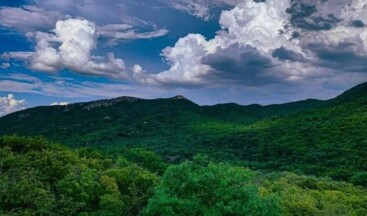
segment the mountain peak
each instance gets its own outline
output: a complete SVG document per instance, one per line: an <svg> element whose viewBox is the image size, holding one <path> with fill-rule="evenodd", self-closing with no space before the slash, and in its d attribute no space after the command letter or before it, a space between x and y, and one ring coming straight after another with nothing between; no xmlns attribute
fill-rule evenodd
<svg viewBox="0 0 367 216"><path fill-rule="evenodd" d="M134 102L140 100L139 98L127 96L124 96L120 97L111 99L107 99L95 101L90 102L86 103L83 104L85 104L84 109L89 110L98 107L107 107L112 106L118 103L123 102Z"/></svg>
<svg viewBox="0 0 367 216"><path fill-rule="evenodd" d="M140 98L128 96L123 96L121 97L116 98L112 99L109 99L116 102L128 101L126 102L134 102L138 100L140 100Z"/></svg>
<svg viewBox="0 0 367 216"><path fill-rule="evenodd" d="M169 99L178 100L188 100L188 99L181 95L177 95L171 98Z"/></svg>
<svg viewBox="0 0 367 216"><path fill-rule="evenodd" d="M367 95L367 82L360 84L346 91L342 94L334 99L335 100L339 102L346 102L354 100L359 98L366 97Z"/></svg>

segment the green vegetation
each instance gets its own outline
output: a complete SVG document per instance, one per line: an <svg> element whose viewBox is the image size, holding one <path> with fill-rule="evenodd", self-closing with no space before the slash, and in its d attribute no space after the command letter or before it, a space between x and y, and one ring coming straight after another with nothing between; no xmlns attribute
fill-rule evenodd
<svg viewBox="0 0 367 216"><path fill-rule="evenodd" d="M200 106L188 100L179 98L148 100L129 98L123 98L62 106L38 107L11 114L0 119L0 135L18 134L31 136L40 135L72 147L99 147L117 150L123 147L139 146L152 149L163 155L174 155L178 152L182 157L195 155L198 149L204 143L228 134L240 131L245 127L262 119L283 115L320 106L325 102L314 100L310 100L282 105L275 105L263 107L259 105L242 106L234 104L227 104L212 106Z"/></svg>
<svg viewBox="0 0 367 216"><path fill-rule="evenodd" d="M367 215L367 83L358 86L333 99L327 101L309 100L280 105L262 106L258 105L242 106L234 104L225 104L213 106L200 106L180 97L168 99L146 100L125 97L109 100L55 107L39 107L22 111L0 118L0 141L0 214L13 215L195 215L353 215ZM18 137L11 134L26 136L42 136L66 146L61 146L40 138Z"/></svg>
<svg viewBox="0 0 367 216"><path fill-rule="evenodd" d="M162 171L161 168L167 166L153 153L138 148L126 153L130 158L111 156L95 150L89 149L70 150L65 147L49 142L41 138L32 138L13 136L5 136L0 138L0 215L112 215L129 215L164 216L179 215L187 216L196 215L260 215L295 215L358 216L367 214L367 191L362 187L354 186L350 183L331 181L330 179L301 176L290 173L269 173L255 172L249 169L224 163L218 163L210 162L207 157L199 155L192 160L168 167L162 176L146 169ZM147 160L152 160L153 167L143 163Z"/></svg>
<svg viewBox="0 0 367 216"><path fill-rule="evenodd" d="M235 167L224 164L219 164L207 163L200 158L195 158L195 162L185 162L179 165L170 167L163 177L161 184L157 188L154 196L150 201L143 215L152 216L165 215L169 216L178 215L203 215L207 216L216 215L271 215L273 216L280 215L280 198L274 193L270 194L263 190L259 189L255 182L256 178L255 173L249 170L239 167Z"/></svg>
<svg viewBox="0 0 367 216"><path fill-rule="evenodd" d="M329 176L336 180L350 181L357 184L366 186L367 156L367 109L367 97L353 102L332 107L301 112L289 115L285 117L279 117L260 121L246 128L241 132L231 135L226 138L212 142L213 148L218 148L225 145L228 149L226 151L234 156L234 160L240 163L244 161L247 166L256 169L279 170L285 170L320 176Z"/></svg>
<svg viewBox="0 0 367 216"><path fill-rule="evenodd" d="M147 204L149 197L153 194L155 186L159 181L159 177L155 174L122 157L113 158L92 150L85 149L77 151L72 151L39 138L30 138L11 136L5 136L0 139L0 214L5 215L137 215Z"/></svg>
<svg viewBox="0 0 367 216"><path fill-rule="evenodd" d="M51 140L73 147L93 147L115 155L122 155L127 149L134 148L149 149L159 154L167 162L178 163L191 158L198 153L209 155L216 162L228 162L249 167L253 169L288 171L319 176L327 176L337 180L349 181L357 185L366 186L367 166L367 103L367 84L361 84L334 99L326 101L308 100L280 105L262 106L258 105L242 106L234 104L226 104L211 106L200 106L182 97L166 99L147 100L125 97L87 103L73 104L66 106L40 107L19 112L0 118L0 135L18 134L30 136L41 135ZM155 167L148 169L162 174L164 167ZM137 164L150 164L150 160L140 162ZM139 154L124 156L134 158Z"/></svg>

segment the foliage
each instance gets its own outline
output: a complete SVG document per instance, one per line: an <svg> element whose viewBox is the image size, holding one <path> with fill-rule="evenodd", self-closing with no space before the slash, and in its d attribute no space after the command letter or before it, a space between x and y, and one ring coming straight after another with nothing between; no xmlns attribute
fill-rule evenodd
<svg viewBox="0 0 367 216"><path fill-rule="evenodd" d="M262 184L268 191L279 195L280 197L282 209L282 215L288 216L317 216L321 215L340 216L354 216L367 215L367 191L347 183L331 181L328 179L300 176L290 173L284 173L282 174L273 174L263 177Z"/></svg>
<svg viewBox="0 0 367 216"><path fill-rule="evenodd" d="M255 173L249 170L239 167L230 166L225 164L200 164L193 162L185 162L177 166L173 166L168 169L143 215L149 215L153 216L164 215L168 216L175 215L202 215L207 216L218 215L280 215L279 199L276 195L268 194L265 190L260 191L255 182Z"/></svg>
<svg viewBox="0 0 367 216"><path fill-rule="evenodd" d="M264 106L257 105L243 106L232 104L209 106L199 106L185 99L169 99L147 100L124 98L63 106L32 108L0 118L0 135L7 135L0 138L0 215L169 215L283 215L352 216L367 215L367 126L367 84L362 84L331 100L326 101L308 100L288 104ZM51 140L65 144L73 149L53 143L39 137L33 138L8 135L14 133L33 136L42 135ZM165 161L175 164L169 167ZM202 154L193 158L198 153Z"/></svg>
<svg viewBox="0 0 367 216"><path fill-rule="evenodd" d="M329 176L336 180L350 181L358 185L366 186L367 158L367 129L365 125L367 122L367 97L350 103L335 106L331 108L319 109L292 114L285 117L268 119L256 123L248 127L242 132L230 136L226 138L212 143L213 147L228 146L229 152L233 152L237 157L237 161L246 160L248 165L254 169L279 170L285 170L320 176Z"/></svg>
<svg viewBox="0 0 367 216"><path fill-rule="evenodd" d="M148 216L163 215L243 215L270 215L299 216L358 216L367 214L367 191L363 188L354 186L349 183L335 181L325 178L319 178L307 176L302 176L291 173L273 173L265 174L240 167L221 163L208 162L207 158L200 156L189 162L185 162L179 165L172 166L167 170L143 214Z"/></svg>
<svg viewBox="0 0 367 216"><path fill-rule="evenodd" d="M86 151L74 152L40 138L31 138L12 136L0 137L0 208L3 214L14 215L137 215L145 206L159 180L158 176L121 157L113 159L96 152Z"/></svg>
<svg viewBox="0 0 367 216"><path fill-rule="evenodd" d="M13 136L0 137L0 215L94 215L99 216L132 215L184 215L231 215L235 216L246 215L279 215L352 216L367 215L367 191L361 187L355 186L349 183L333 181L329 179L295 175L291 173L269 173L255 172L245 168L224 163L215 163L210 161L209 157L202 155L197 155L193 160L170 166L164 173L161 179L155 174L137 164L149 165L147 160L152 159L153 164L150 168L154 170L163 166L161 159L150 152L142 149L133 149L125 153L129 158L110 155L91 149L70 150L41 138L33 138ZM365 178L365 173L362 172L353 177L355 182ZM135 159L137 163L130 161Z"/></svg>
<svg viewBox="0 0 367 216"><path fill-rule="evenodd" d="M162 174L164 173L167 167L167 165L162 159L162 158L153 152L152 151L148 151L142 148L134 148L130 149L126 149L118 154L121 155L127 159L131 161L148 170L155 173Z"/></svg>
<svg viewBox="0 0 367 216"><path fill-rule="evenodd" d="M367 84L362 84L329 101L309 100L279 105L262 106L258 105L242 106L234 104L226 104L211 106L199 106L185 99L165 99L149 100L122 98L63 106L41 107L26 110L0 118L0 134L42 135L52 140L75 147L84 147L97 148L114 155L121 155L154 173L162 174L166 168L164 164L148 152L143 152L142 148L152 150L161 155L163 159L171 163L178 163L191 158L199 152L209 155L216 160L244 165L254 169L271 170L283 170L320 176L329 176L336 180L348 181L358 185L366 186L367 158L367 129L365 125L367 121ZM47 119L43 113L48 113Z"/></svg>

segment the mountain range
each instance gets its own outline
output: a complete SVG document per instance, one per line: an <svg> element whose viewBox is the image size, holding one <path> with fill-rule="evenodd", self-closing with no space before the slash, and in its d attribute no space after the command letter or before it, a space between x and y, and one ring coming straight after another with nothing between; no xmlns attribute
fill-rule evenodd
<svg viewBox="0 0 367 216"><path fill-rule="evenodd" d="M254 169L271 170L284 170L321 176L328 176L338 180L352 181L355 176L367 172L367 83L363 83L347 91L335 98L326 101L312 99L284 104L263 106L257 105L220 104L212 106L201 106L181 96L164 99L145 99L126 97L60 106L45 106L26 109L0 118L0 135L16 134L30 136L39 135L72 147L92 147L116 154L128 148L140 147L152 150L162 156L167 162L176 163L188 159L199 153L209 155L214 161L224 161L247 166Z"/></svg>

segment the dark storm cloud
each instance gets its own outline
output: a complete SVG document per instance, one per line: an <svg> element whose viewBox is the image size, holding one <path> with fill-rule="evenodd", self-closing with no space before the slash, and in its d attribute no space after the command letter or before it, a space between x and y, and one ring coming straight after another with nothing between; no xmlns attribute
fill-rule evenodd
<svg viewBox="0 0 367 216"><path fill-rule="evenodd" d="M202 63L211 67L212 71L206 75L205 79L212 80L219 82L223 82L258 86L280 81L280 79L273 77L266 76L270 68L275 66L270 58L264 56L260 54L256 48L249 46L244 47L237 44L235 44L225 49L219 49L213 54L208 55L202 59Z"/></svg>
<svg viewBox="0 0 367 216"><path fill-rule="evenodd" d="M365 27L365 23L361 20L355 20L350 24L353 26L357 28L361 28Z"/></svg>
<svg viewBox="0 0 367 216"><path fill-rule="evenodd" d="M300 37L301 35L299 32L295 31L292 33L292 39L295 39Z"/></svg>
<svg viewBox="0 0 367 216"><path fill-rule="evenodd" d="M315 64L319 64L321 66L334 69L340 72L367 72L367 56L358 54L356 51L358 45L351 43L340 43L337 45L332 46L318 43L308 44L308 49L313 52L317 56L318 60Z"/></svg>
<svg viewBox="0 0 367 216"><path fill-rule="evenodd" d="M280 60L288 60L294 62L301 62L305 61L304 57L301 55L291 50L284 48L286 47L281 47L277 49L275 49L272 53L272 57L276 58Z"/></svg>
<svg viewBox="0 0 367 216"><path fill-rule="evenodd" d="M332 14L322 15L317 13L319 9L313 4L300 3L293 0L291 7L287 11L291 16L290 22L292 26L303 29L311 31L329 30L335 27L341 20L336 17Z"/></svg>

